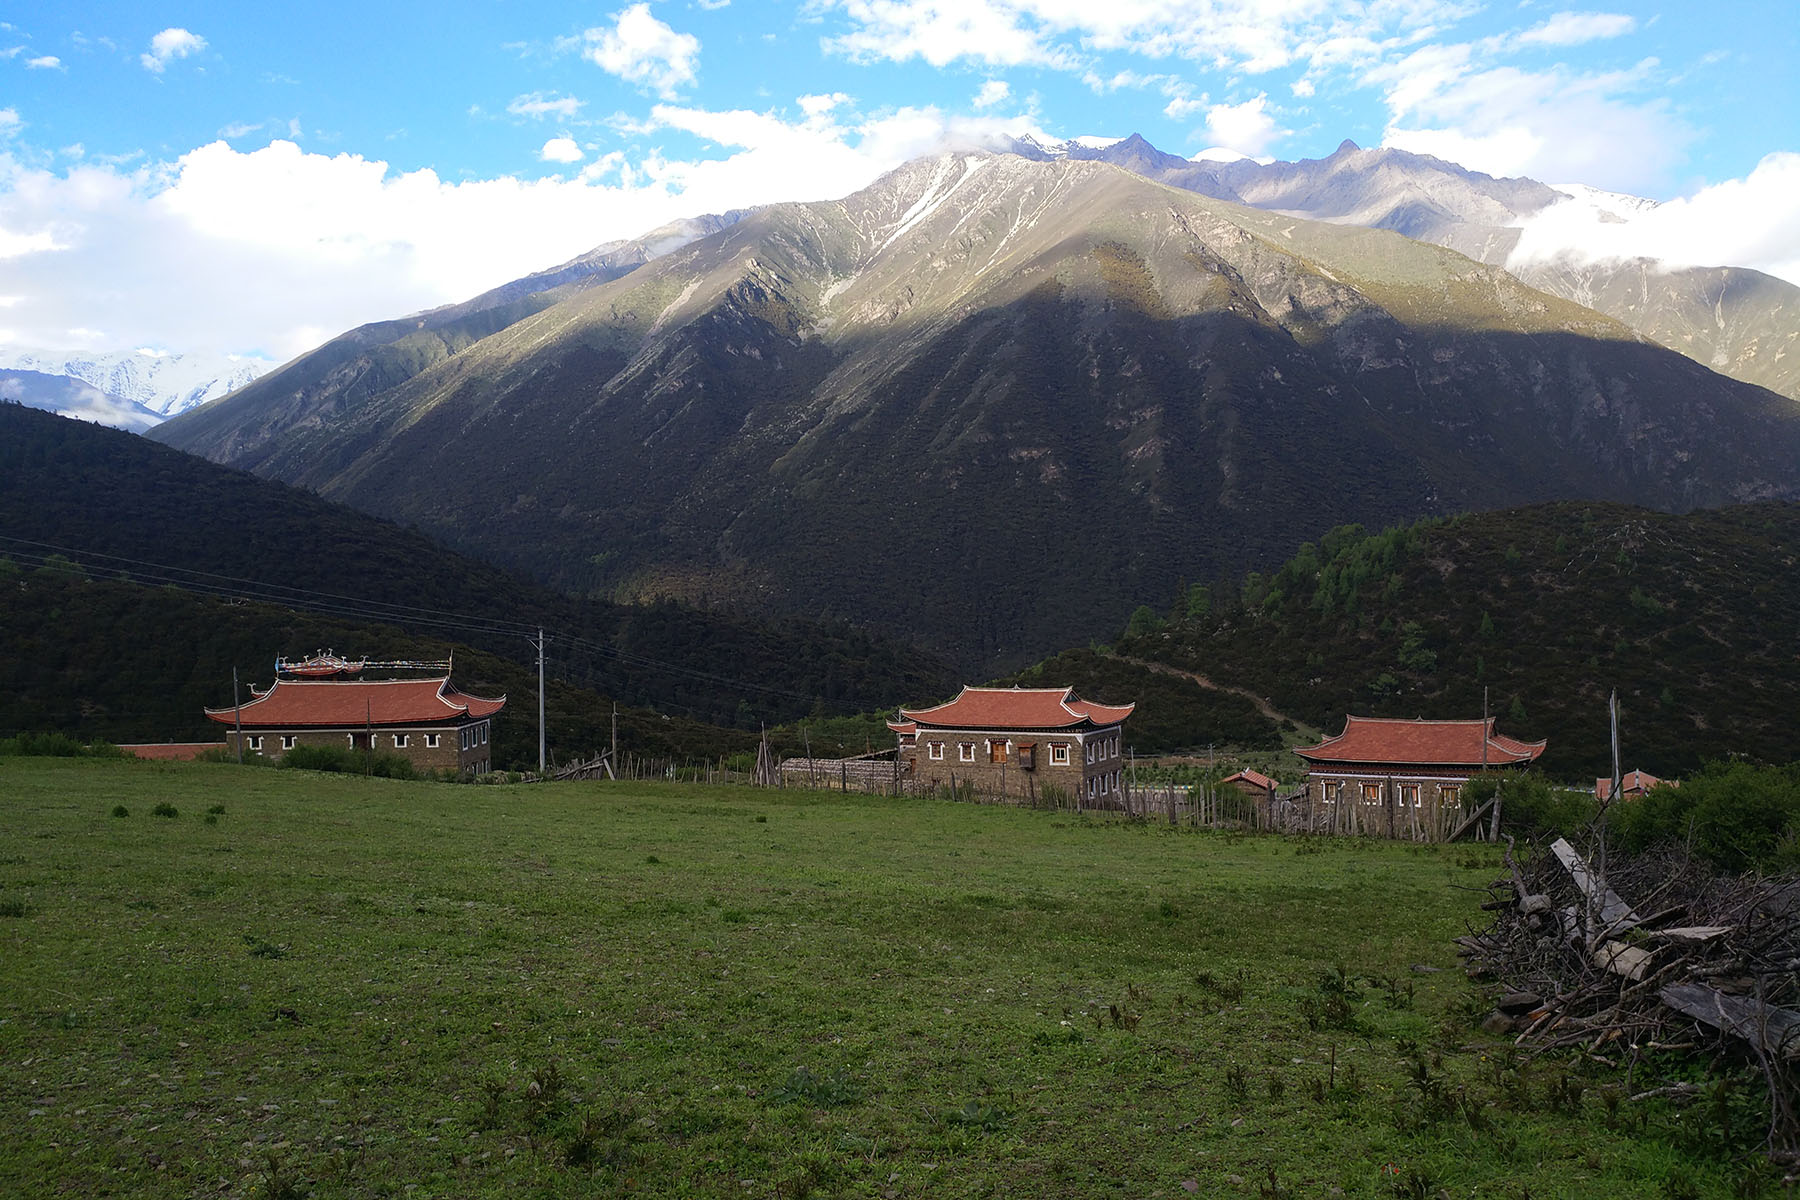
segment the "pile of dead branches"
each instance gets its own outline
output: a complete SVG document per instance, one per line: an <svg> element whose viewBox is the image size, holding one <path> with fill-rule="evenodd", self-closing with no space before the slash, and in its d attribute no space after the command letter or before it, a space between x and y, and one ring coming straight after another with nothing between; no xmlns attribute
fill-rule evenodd
<svg viewBox="0 0 1800 1200"><path fill-rule="evenodd" d="M1486 1028L1515 1034L1518 1045L1535 1050L1572 1050L1630 1064L1638 1099L1699 1089L1638 1077L1639 1066L1658 1052L1689 1052L1715 1063L1754 1063L1769 1085L1769 1156L1795 1174L1800 1164L1800 877L1716 876L1687 854L1667 853L1606 862L1603 849L1591 861L1563 840L1522 861L1508 839L1509 877L1494 882L1486 908L1496 914L1491 927L1458 940L1473 977L1497 981L1502 991Z"/></svg>

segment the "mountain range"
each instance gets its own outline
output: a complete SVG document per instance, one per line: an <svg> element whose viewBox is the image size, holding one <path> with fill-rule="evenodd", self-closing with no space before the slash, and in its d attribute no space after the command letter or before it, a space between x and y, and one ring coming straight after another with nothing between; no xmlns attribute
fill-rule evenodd
<svg viewBox="0 0 1800 1200"><path fill-rule="evenodd" d="M277 365L265 359L237 356L158 352L144 349L105 353L63 353L14 348L0 350L0 369L75 380L107 395L115 405L130 405L113 421L98 415L83 418L137 431L146 419L151 424L222 396L247 384ZM54 399L55 392L42 388L37 394Z"/></svg>
<svg viewBox="0 0 1800 1200"><path fill-rule="evenodd" d="M973 667L1006 665L1116 626L1139 598L1267 561L1331 527L1558 498L1611 499L1673 509L1800 494L1800 408L1774 392L1719 375L1595 310L1530 287L1500 268L1394 231L1249 207L1147 177L1200 171L1264 202L1326 204L1327 189L1253 181L1251 164L1191 164L1130 140L1058 154L948 154L912 162L842 201L779 205L716 219L488 301L352 332L234 394L157 427L158 440L320 492L573 591L630 599L664 596L767 613L839 616L915 637ZM1525 207L1543 185L1477 178L1459 192ZM1431 233L1435 210L1418 203L1367 221Z"/></svg>

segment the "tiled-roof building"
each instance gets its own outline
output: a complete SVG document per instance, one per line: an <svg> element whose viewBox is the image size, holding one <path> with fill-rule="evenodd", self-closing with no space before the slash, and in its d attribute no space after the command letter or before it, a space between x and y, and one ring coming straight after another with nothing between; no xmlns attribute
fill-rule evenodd
<svg viewBox="0 0 1800 1200"><path fill-rule="evenodd" d="M1070 688L1037 689L964 687L955 699L934 707L900 710L900 720L888 723L898 736L900 768L907 779L926 786L970 783L979 791L1029 799L1045 796L1045 788L1058 790L1077 803L1100 805L1117 803L1122 794L1123 772L1122 724L1136 705L1104 705L1079 699Z"/></svg>
<svg viewBox="0 0 1800 1200"><path fill-rule="evenodd" d="M1621 777L1620 798L1628 800L1641 798L1652 789L1668 782L1641 770L1632 770ZM1596 800L1603 803L1611 799L1612 781L1610 777L1596 778L1594 793ZM1669 786L1680 786L1676 783L1669 782Z"/></svg>
<svg viewBox="0 0 1800 1200"><path fill-rule="evenodd" d="M390 680L279 678L264 692L251 688L252 698L239 706L205 709L207 717L227 727L227 749L237 753L237 726L241 723L244 755L276 759L298 746L328 746L401 755L423 770L447 770L479 774L491 770L491 718L505 706L505 697L491 699L462 693L446 674L430 678Z"/></svg>
<svg viewBox="0 0 1800 1200"><path fill-rule="evenodd" d="M1311 808L1314 826L1347 833L1362 832L1433 839L1444 836L1462 816L1462 790L1471 777L1482 770L1525 769L1543 753L1547 741L1525 742L1497 733L1493 719L1431 721L1347 716L1344 732L1312 747L1294 751L1310 764L1305 801Z"/></svg>

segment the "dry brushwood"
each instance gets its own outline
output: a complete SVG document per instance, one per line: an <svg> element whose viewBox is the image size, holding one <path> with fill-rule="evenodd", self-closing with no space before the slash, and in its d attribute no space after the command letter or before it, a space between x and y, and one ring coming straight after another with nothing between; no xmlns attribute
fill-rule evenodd
<svg viewBox="0 0 1800 1200"><path fill-rule="evenodd" d="M1717 1061L1753 1063L1767 1081L1769 1098L1768 1153L1791 1172L1800 1171L1800 877L1716 876L1687 853L1667 852L1622 859L1588 858L1563 841L1522 861L1509 837L1506 858L1510 874L1490 885L1491 926L1458 940L1473 978L1497 980L1502 994L1486 1028L1515 1033L1518 1045L1539 1051L1570 1050L1623 1057L1636 1073L1646 1051L1689 1051ZM1680 1086L1638 1082L1635 1096L1684 1096Z"/></svg>

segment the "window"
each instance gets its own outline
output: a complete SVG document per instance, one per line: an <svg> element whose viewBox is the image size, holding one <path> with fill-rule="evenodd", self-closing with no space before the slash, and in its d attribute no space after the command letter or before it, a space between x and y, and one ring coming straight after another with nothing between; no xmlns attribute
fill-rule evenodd
<svg viewBox="0 0 1800 1200"><path fill-rule="evenodd" d="M959 743L959 761L966 763L973 763L975 760L975 747L973 743Z"/></svg>
<svg viewBox="0 0 1800 1200"><path fill-rule="evenodd" d="M351 749L356 749L356 735L352 733L347 734L348 744Z"/></svg>
<svg viewBox="0 0 1800 1200"><path fill-rule="evenodd" d="M479 739L479 744L485 745L488 740L488 724L484 722L478 727Z"/></svg>
<svg viewBox="0 0 1800 1200"><path fill-rule="evenodd" d="M297 741L297 735L281 735L280 741L282 750L288 750L293 749Z"/></svg>
<svg viewBox="0 0 1800 1200"><path fill-rule="evenodd" d="M1382 800L1382 785L1378 782L1364 782L1361 786L1362 799L1365 804L1380 804Z"/></svg>
<svg viewBox="0 0 1800 1200"><path fill-rule="evenodd" d="M1340 781L1333 780L1321 782L1321 797L1324 802L1334 804L1339 803L1342 785Z"/></svg>
<svg viewBox="0 0 1800 1200"><path fill-rule="evenodd" d="M989 759L991 764L1005 764L1008 760L1008 743L1004 741L991 741L989 745Z"/></svg>
<svg viewBox="0 0 1800 1200"><path fill-rule="evenodd" d="M262 748L263 737L259 735L252 735L247 738L249 750L260 751Z"/></svg>
<svg viewBox="0 0 1800 1200"><path fill-rule="evenodd" d="M1091 764L1095 761L1096 743L1084 743L1084 759L1086 763Z"/></svg>
<svg viewBox="0 0 1800 1200"><path fill-rule="evenodd" d="M944 757L944 743L935 741L928 744L928 758L935 761L941 761Z"/></svg>
<svg viewBox="0 0 1800 1200"><path fill-rule="evenodd" d="M1440 786L1440 799L1443 804L1450 805L1459 804L1461 787L1456 784L1445 784Z"/></svg>
<svg viewBox="0 0 1800 1200"><path fill-rule="evenodd" d="M439 747L440 734L425 734L425 747L434 749Z"/></svg>
<svg viewBox="0 0 1800 1200"><path fill-rule="evenodd" d="M392 734L394 747L397 748L406 748L409 743L409 735L405 734Z"/></svg>
<svg viewBox="0 0 1800 1200"><path fill-rule="evenodd" d="M1397 784L1397 792L1398 804L1402 807L1418 808L1420 801L1420 784Z"/></svg>
<svg viewBox="0 0 1800 1200"><path fill-rule="evenodd" d="M1050 760L1053 765L1067 765L1069 761L1069 748L1067 744L1052 744L1050 748Z"/></svg>

